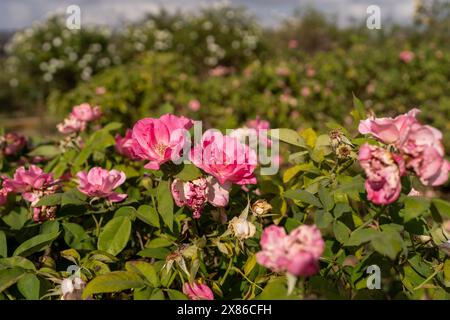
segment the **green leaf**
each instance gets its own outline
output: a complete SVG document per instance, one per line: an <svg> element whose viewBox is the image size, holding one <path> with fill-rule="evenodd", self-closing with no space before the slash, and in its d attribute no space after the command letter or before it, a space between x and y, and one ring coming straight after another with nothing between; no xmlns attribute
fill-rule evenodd
<svg viewBox="0 0 450 320"><path fill-rule="evenodd" d="M173 199L169 187L169 181L161 181L158 186L157 193L158 211L162 218L162 219L166 226L168 226L171 231L173 230L173 222L174 218L173 209L174 208Z"/></svg>
<svg viewBox="0 0 450 320"><path fill-rule="evenodd" d="M71 189L71 190L62 194L61 203L62 206L71 205L86 205L87 203L86 201L87 197L77 189Z"/></svg>
<svg viewBox="0 0 450 320"><path fill-rule="evenodd" d="M333 209L334 205L334 200L329 190L328 190L324 187L321 186L319 189L319 198L324 207L327 211L331 211Z"/></svg>
<svg viewBox="0 0 450 320"><path fill-rule="evenodd" d="M43 196L38 202L37 201L36 207L45 206L55 206L61 204L62 194L63 193L54 193L56 194L51 194Z"/></svg>
<svg viewBox="0 0 450 320"><path fill-rule="evenodd" d="M444 217L449 218L450 216L450 202L440 199L433 199L432 202L432 209L436 210L444 219Z"/></svg>
<svg viewBox="0 0 450 320"><path fill-rule="evenodd" d="M74 249L67 249L62 251L61 250L60 254L62 257L78 265L79 263L81 258L79 253Z"/></svg>
<svg viewBox="0 0 450 320"><path fill-rule="evenodd" d="M105 251L115 256L121 252L126 246L128 242L131 232L131 221L128 217L124 216L120 216L112 219L106 224L99 236L97 246L99 250Z"/></svg>
<svg viewBox="0 0 450 320"><path fill-rule="evenodd" d="M120 292L121 291L134 288L140 288L145 286L145 283L139 275L133 272L125 271L116 271L106 274L97 276L89 282L83 292L82 298L85 299L93 294L102 293Z"/></svg>
<svg viewBox="0 0 450 320"><path fill-rule="evenodd" d="M166 290L166 291L168 294L170 300L187 300L187 296L183 294L183 293L177 290L169 289Z"/></svg>
<svg viewBox="0 0 450 320"><path fill-rule="evenodd" d="M142 257L153 258L162 260L166 258L166 257L170 252L168 249L164 248L147 248L138 252L137 255L141 256Z"/></svg>
<svg viewBox="0 0 450 320"><path fill-rule="evenodd" d="M268 136L269 136L274 139L277 139L286 143L305 148L307 148L306 142L304 140L299 134L299 133L294 130L286 128L282 128L278 129L273 129L268 131Z"/></svg>
<svg viewBox="0 0 450 320"><path fill-rule="evenodd" d="M345 244L345 246L358 246L366 242L368 242L378 235L379 231L376 230L371 228L368 228L364 229L358 229L352 232L349 239L348 240Z"/></svg>
<svg viewBox="0 0 450 320"><path fill-rule="evenodd" d="M361 100L359 99L353 94L353 103L355 110L357 113L358 120L366 119L367 117L367 115L365 107ZM356 122L359 123L359 121ZM356 121L356 118L355 119Z"/></svg>
<svg viewBox="0 0 450 320"><path fill-rule="evenodd" d="M138 208L137 213L137 218L146 223L157 228L161 228L160 227L159 217L157 212L153 206L147 205L142 205Z"/></svg>
<svg viewBox="0 0 450 320"><path fill-rule="evenodd" d="M8 268L19 267L23 269L35 271L37 269L36 268L33 263L29 260L23 257L19 256L15 256L15 257L4 258L0 258L0 266L6 268Z"/></svg>
<svg viewBox="0 0 450 320"><path fill-rule="evenodd" d="M202 175L201 171L194 165L189 163L190 164L184 164L183 168L179 173L175 175L175 177L183 181L190 181L194 180L198 178Z"/></svg>
<svg viewBox="0 0 450 320"><path fill-rule="evenodd" d="M144 246L147 248L154 248L167 247L172 245L172 241L169 240L164 238L157 238L153 239Z"/></svg>
<svg viewBox="0 0 450 320"><path fill-rule="evenodd" d="M291 199L300 201L309 204L313 205L319 208L322 208L322 205L320 201L311 193L307 191L297 189L299 190L288 190L283 193L284 197Z"/></svg>
<svg viewBox="0 0 450 320"><path fill-rule="evenodd" d="M63 222L64 234L64 239L67 245L74 249L79 250L94 250L93 240L86 232L81 225L75 223Z"/></svg>
<svg viewBox="0 0 450 320"><path fill-rule="evenodd" d="M9 226L14 230L20 230L24 225L30 218L30 214L28 210L24 207L20 207L12 211L7 214L2 216L1 219ZM19 210L20 211L15 211L15 210Z"/></svg>
<svg viewBox="0 0 450 320"><path fill-rule="evenodd" d="M0 230L0 257L7 257L7 241L6 236L4 232Z"/></svg>
<svg viewBox="0 0 450 320"><path fill-rule="evenodd" d="M55 146L51 145L41 145L43 146L39 146L27 154L32 157L37 156L42 156L48 158L52 158L60 154L61 152L59 148Z"/></svg>
<svg viewBox="0 0 450 320"><path fill-rule="evenodd" d="M345 224L338 220L336 220L333 225L333 231L336 238L340 243L345 243L349 239L351 231Z"/></svg>
<svg viewBox="0 0 450 320"><path fill-rule="evenodd" d="M272 278L268 283L262 292L257 298L257 300L280 300L295 299L295 295L293 296L288 296L287 288L286 286L287 282L285 277L278 277L276 278Z"/></svg>
<svg viewBox="0 0 450 320"><path fill-rule="evenodd" d="M24 242L14 251L13 256L23 256L25 257L39 251L43 250L55 240L59 236L60 232L51 233L41 234L33 237L29 239Z"/></svg>
<svg viewBox="0 0 450 320"><path fill-rule="evenodd" d="M28 273L22 277L18 280L17 285L20 292L27 300L39 300L40 284L40 282L36 275Z"/></svg>
<svg viewBox="0 0 450 320"><path fill-rule="evenodd" d="M136 273L140 274L150 283L152 287L159 287L160 285L160 281L156 271L153 265L149 263L142 261L128 261L125 267L128 271L132 271Z"/></svg>
<svg viewBox="0 0 450 320"><path fill-rule="evenodd" d="M386 256L395 261L397 254L401 251L403 242L402 238L398 232L390 231L383 231L385 232L380 232L377 236L372 239L371 243L374 249L381 254Z"/></svg>
<svg viewBox="0 0 450 320"><path fill-rule="evenodd" d="M256 265L256 255L254 254L252 254L247 260L245 264L243 270L244 268L244 273L247 277L249 275L252 270L253 270Z"/></svg>
<svg viewBox="0 0 450 320"><path fill-rule="evenodd" d="M9 287L13 285L21 278L26 274L26 270L19 268L12 268L10 269L6 269L0 270L0 292L2 292Z"/></svg>
<svg viewBox="0 0 450 320"><path fill-rule="evenodd" d="M130 220L132 220L136 218L137 212L135 208L131 206L125 206L121 207L115 212L114 217L125 216L130 218Z"/></svg>
<svg viewBox="0 0 450 320"><path fill-rule="evenodd" d="M321 210L319 210L315 212L314 217L315 224L316 224L318 228L327 228L333 220L333 216L327 211Z"/></svg>
<svg viewBox="0 0 450 320"><path fill-rule="evenodd" d="M427 199L422 197L418 197L414 196L415 197L407 197L404 201L405 206L400 212L400 216L402 216L404 220L404 222L407 222L420 216L425 214L429 210L430 206L430 201Z"/></svg>

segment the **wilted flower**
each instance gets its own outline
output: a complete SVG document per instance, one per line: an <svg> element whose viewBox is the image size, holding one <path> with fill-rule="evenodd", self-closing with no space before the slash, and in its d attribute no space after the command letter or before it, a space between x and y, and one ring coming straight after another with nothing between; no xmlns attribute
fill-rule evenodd
<svg viewBox="0 0 450 320"><path fill-rule="evenodd" d="M182 180L178 179L174 180L171 186L171 192L177 206L181 207L185 205L189 207L193 212L193 217L199 219L202 211L207 202L211 203L214 207L225 207L228 203L229 197L229 193L228 191L231 186L229 183L223 186L214 178L210 176L206 178L201 177L192 181L183 182Z"/></svg>
<svg viewBox="0 0 450 320"><path fill-rule="evenodd" d="M82 294L84 289L86 285L84 281L80 278L79 277L76 277L72 278L64 278L61 284L61 291L62 293L61 300L82 300Z"/></svg>
<svg viewBox="0 0 450 320"><path fill-rule="evenodd" d="M317 273L319 269L319 259L323 253L325 245L320 232L315 226L302 225L294 229L288 236L283 228L275 225L272 225L264 229L260 242L262 250L256 254L257 262L275 272L287 272L296 276L311 276Z"/></svg>
<svg viewBox="0 0 450 320"><path fill-rule="evenodd" d="M253 237L256 231L256 228L254 224L250 222L245 218L241 217L234 217L229 223L228 227L234 236L240 240L244 240Z"/></svg>
<svg viewBox="0 0 450 320"><path fill-rule="evenodd" d="M195 165L216 178L222 184L229 182L241 185L246 184L256 184L257 182L253 173L256 167L257 161L256 153L246 145L241 143L237 138L222 135L219 131L210 130L204 133L201 142L192 149L190 155L190 159Z"/></svg>
<svg viewBox="0 0 450 320"><path fill-rule="evenodd" d="M100 107L98 106L93 107L86 103L83 103L83 104L76 106L73 107L71 114L72 117L80 121L90 122L96 120L100 118L102 114Z"/></svg>
<svg viewBox="0 0 450 320"><path fill-rule="evenodd" d="M69 118L65 118L63 122L58 124L57 127L58 131L63 134L69 134L81 132L85 130L86 128L86 122L84 121L79 120L71 116L67 117Z"/></svg>
<svg viewBox="0 0 450 320"><path fill-rule="evenodd" d="M381 205L389 204L397 200L400 194L401 188L401 177L405 172L403 159L399 155L393 154L383 148L367 144L365 144L360 148L359 155L359 161L366 174L367 178L365 183L365 187L368 194L368 199L374 203Z"/></svg>
<svg viewBox="0 0 450 320"><path fill-rule="evenodd" d="M88 173L84 172L77 172L78 182L78 189L83 193L91 197L107 198L110 202L118 202L124 200L127 196L127 194L119 194L113 191L125 182L126 176L124 172L116 170L108 170L98 167L92 167Z"/></svg>
<svg viewBox="0 0 450 320"><path fill-rule="evenodd" d="M132 133L133 143L133 152L138 158L151 161L144 167L148 169L158 170L160 165L168 161L172 158L178 158L187 141L185 135L187 130L192 127L193 121L184 117L180 117L170 114L165 114L158 119L152 118L147 118L140 120L134 125Z"/></svg>
<svg viewBox="0 0 450 320"><path fill-rule="evenodd" d="M270 212L272 210L272 206L264 199L259 199L253 204L251 208L253 213L257 216L261 216L266 214Z"/></svg>
<svg viewBox="0 0 450 320"><path fill-rule="evenodd" d="M186 282L183 287L183 293L188 296L189 300L214 300L214 296L212 291L211 290L207 285L196 282L190 283Z"/></svg>
<svg viewBox="0 0 450 320"><path fill-rule="evenodd" d="M124 137L121 137L118 133L115 137L115 150L120 154L128 158L133 160L137 160L139 158L134 154L133 147L132 131L128 128Z"/></svg>
<svg viewBox="0 0 450 320"><path fill-rule="evenodd" d="M15 133L7 133L2 137L0 137L0 148L5 156L11 156L16 155L26 146L27 142L26 138L23 136L19 134Z"/></svg>

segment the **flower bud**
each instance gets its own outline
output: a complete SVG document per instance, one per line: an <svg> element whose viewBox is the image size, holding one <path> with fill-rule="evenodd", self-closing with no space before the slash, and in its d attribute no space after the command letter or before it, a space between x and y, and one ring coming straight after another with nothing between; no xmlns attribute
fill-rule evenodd
<svg viewBox="0 0 450 320"><path fill-rule="evenodd" d="M256 229L255 225L245 219L237 217L234 217L229 223L229 229L233 234L234 236L240 240L244 240L253 237L256 231Z"/></svg>
<svg viewBox="0 0 450 320"><path fill-rule="evenodd" d="M253 204L251 208L253 213L257 216L261 216L266 214L272 210L272 206L264 199L259 199Z"/></svg>

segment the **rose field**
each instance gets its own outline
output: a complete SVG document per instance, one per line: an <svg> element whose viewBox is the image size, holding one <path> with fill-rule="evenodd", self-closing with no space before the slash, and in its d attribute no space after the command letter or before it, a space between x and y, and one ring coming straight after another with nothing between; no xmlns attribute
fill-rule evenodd
<svg viewBox="0 0 450 320"><path fill-rule="evenodd" d="M417 1L414 17L406 26L393 24L378 30L367 29L365 21L343 27L321 12L311 9L298 11L275 27L266 27L242 7L225 6L207 7L195 13L161 11L114 27L84 24L78 30L66 27L66 15L54 15L14 32L0 34L0 289L0 300L251 300L372 299L450 300L450 49L450 3L446 1Z"/></svg>

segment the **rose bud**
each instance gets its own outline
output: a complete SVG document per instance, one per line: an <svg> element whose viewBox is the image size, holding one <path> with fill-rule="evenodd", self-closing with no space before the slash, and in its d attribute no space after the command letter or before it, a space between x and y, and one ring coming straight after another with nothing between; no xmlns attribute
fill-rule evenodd
<svg viewBox="0 0 450 320"><path fill-rule="evenodd" d="M259 199L253 204L251 208L253 213L257 216L261 216L266 214L272 210L272 206L264 199Z"/></svg>

